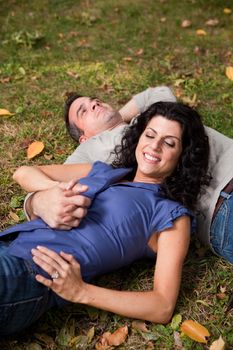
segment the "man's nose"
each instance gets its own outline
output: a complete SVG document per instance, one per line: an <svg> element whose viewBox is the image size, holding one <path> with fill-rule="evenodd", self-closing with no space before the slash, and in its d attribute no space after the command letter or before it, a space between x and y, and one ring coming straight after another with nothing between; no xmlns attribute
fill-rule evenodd
<svg viewBox="0 0 233 350"><path fill-rule="evenodd" d="M99 101L95 100L94 99L91 103L91 109L94 111L96 107L96 106L100 106L101 103Z"/></svg>

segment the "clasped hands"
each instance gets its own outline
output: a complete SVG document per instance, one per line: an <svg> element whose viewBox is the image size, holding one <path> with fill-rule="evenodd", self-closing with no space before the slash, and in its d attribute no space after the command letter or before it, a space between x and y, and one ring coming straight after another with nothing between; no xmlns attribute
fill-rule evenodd
<svg viewBox="0 0 233 350"><path fill-rule="evenodd" d="M79 225L82 219L87 214L87 208L91 205L91 200L83 195L81 195L87 191L88 186L77 183L74 179L68 183L62 182L51 188L46 190L35 192L29 199L26 207L29 212L32 219L38 217L42 219L52 228L64 230L68 230Z"/></svg>

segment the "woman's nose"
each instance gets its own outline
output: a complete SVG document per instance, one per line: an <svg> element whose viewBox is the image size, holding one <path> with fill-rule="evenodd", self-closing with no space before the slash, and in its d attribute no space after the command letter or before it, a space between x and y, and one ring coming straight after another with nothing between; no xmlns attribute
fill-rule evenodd
<svg viewBox="0 0 233 350"><path fill-rule="evenodd" d="M152 149L158 151L158 152L161 151L161 140L153 140L153 142L151 144Z"/></svg>

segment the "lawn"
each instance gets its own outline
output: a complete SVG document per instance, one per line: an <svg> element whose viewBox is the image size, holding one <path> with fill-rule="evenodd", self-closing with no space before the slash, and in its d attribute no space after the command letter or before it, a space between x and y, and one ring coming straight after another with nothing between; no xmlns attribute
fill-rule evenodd
<svg viewBox="0 0 233 350"><path fill-rule="evenodd" d="M171 86L180 100L198 108L206 125L214 128L228 136L233 138L233 82L225 75L226 67L233 66L232 34L233 22L233 8L231 0L94 0L39 0L0 0L0 18L1 22L0 37L0 108L6 108L15 115L7 117L0 116L0 169L0 219L1 230L24 219L22 204L25 193L12 181L12 172L21 164L48 164L52 162L63 162L76 146L66 134L63 119L63 104L68 93L75 90L85 95L97 96L118 108L128 101L132 95L149 87L163 84ZM64 309L49 312L25 334L2 341L1 349L27 350L56 349L94 349L100 335L106 331L113 331L122 326L129 325L129 334L121 349L182 349L174 339L174 332L180 331L178 326L170 323L166 326L147 324L148 332L140 331L131 320L98 310L72 305ZM181 290L175 313L181 315L183 320L192 318L207 327L211 335L208 345L200 344L182 336L183 349L208 349L210 343L221 335L227 344L227 349L233 349L233 309L226 311L233 291L233 269L231 265L218 258L194 241L185 264ZM117 289L149 289L152 285L153 266L152 262L143 261L123 270L100 278L95 283ZM45 152L31 160L27 160L26 148L33 140L44 141Z"/></svg>

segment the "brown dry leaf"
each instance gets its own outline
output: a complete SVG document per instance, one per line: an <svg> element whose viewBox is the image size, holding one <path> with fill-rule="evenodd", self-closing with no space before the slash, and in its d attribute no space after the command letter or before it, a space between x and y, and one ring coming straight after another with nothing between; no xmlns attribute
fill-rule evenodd
<svg viewBox="0 0 233 350"><path fill-rule="evenodd" d="M0 116L12 116L15 114L10 112L7 110L7 109L0 109Z"/></svg>
<svg viewBox="0 0 233 350"><path fill-rule="evenodd" d="M149 341L147 344L146 350L151 350L155 349L154 345L152 341Z"/></svg>
<svg viewBox="0 0 233 350"><path fill-rule="evenodd" d="M205 24L209 26L217 26L219 24L219 20L217 19L210 19L206 21Z"/></svg>
<svg viewBox="0 0 233 350"><path fill-rule="evenodd" d="M52 160L53 159L53 155L51 154L44 154L44 158L47 160Z"/></svg>
<svg viewBox="0 0 233 350"><path fill-rule="evenodd" d="M192 23L190 22L192 21L185 19L187 20L183 20L181 24L181 26L182 28L186 28L190 27Z"/></svg>
<svg viewBox="0 0 233 350"><path fill-rule="evenodd" d="M232 66L228 66L227 68L226 66L226 70L225 73L228 79L233 80L233 67Z"/></svg>
<svg viewBox="0 0 233 350"><path fill-rule="evenodd" d="M149 332L149 331L145 323L146 322L136 320L132 322L132 328L136 330L142 331L143 332L147 332L145 333Z"/></svg>
<svg viewBox="0 0 233 350"><path fill-rule="evenodd" d="M206 36L207 34L205 30L201 29L197 29L196 31L196 35L201 36Z"/></svg>
<svg viewBox="0 0 233 350"><path fill-rule="evenodd" d="M96 344L96 349L98 350L102 350L109 349L109 346L118 346L122 344L125 340L128 334L128 327L127 325L117 329L114 333L106 332L101 336L99 343Z"/></svg>
<svg viewBox="0 0 233 350"><path fill-rule="evenodd" d="M124 57L123 60L126 61L132 61L134 59L131 57Z"/></svg>
<svg viewBox="0 0 233 350"><path fill-rule="evenodd" d="M166 17L162 17L161 19L160 17L160 22L162 23L166 22Z"/></svg>
<svg viewBox="0 0 233 350"><path fill-rule="evenodd" d="M192 320L185 320L181 325L181 331L186 335L192 339L198 342L207 344L207 339L210 335L209 331L203 326L197 322L196 322Z"/></svg>
<svg viewBox="0 0 233 350"><path fill-rule="evenodd" d="M141 48L135 52L135 55L138 56L142 55L144 53L144 49L142 48Z"/></svg>
<svg viewBox="0 0 233 350"><path fill-rule="evenodd" d="M193 97L183 96L182 99L183 103L187 104L191 107L195 107L197 102L197 95L195 94L194 93Z"/></svg>
<svg viewBox="0 0 233 350"><path fill-rule="evenodd" d="M226 286L220 286L220 291L221 293L225 293L227 289Z"/></svg>
<svg viewBox="0 0 233 350"><path fill-rule="evenodd" d="M1 78L0 81L3 85L4 84L10 82L11 78L9 77L4 77L6 78Z"/></svg>
<svg viewBox="0 0 233 350"><path fill-rule="evenodd" d="M67 75L68 75L76 79L78 79L80 77L79 74L71 71L67 71Z"/></svg>
<svg viewBox="0 0 233 350"><path fill-rule="evenodd" d="M212 343L209 349L210 350L225 350L225 343L221 335L219 338Z"/></svg>
<svg viewBox="0 0 233 350"><path fill-rule="evenodd" d="M11 220L12 218L14 222L18 223L20 220L17 214L10 210L9 215L11 218Z"/></svg>
<svg viewBox="0 0 233 350"><path fill-rule="evenodd" d="M44 143L39 141L34 141L36 142L31 143L28 148L27 151L27 158L30 159L34 158L34 157L42 152L44 148Z"/></svg>
<svg viewBox="0 0 233 350"><path fill-rule="evenodd" d="M225 14L231 14L232 10L228 8L224 8L223 11Z"/></svg>
<svg viewBox="0 0 233 350"><path fill-rule="evenodd" d="M226 298L226 294L224 293L220 293L216 294L216 297L221 300L225 299Z"/></svg>

